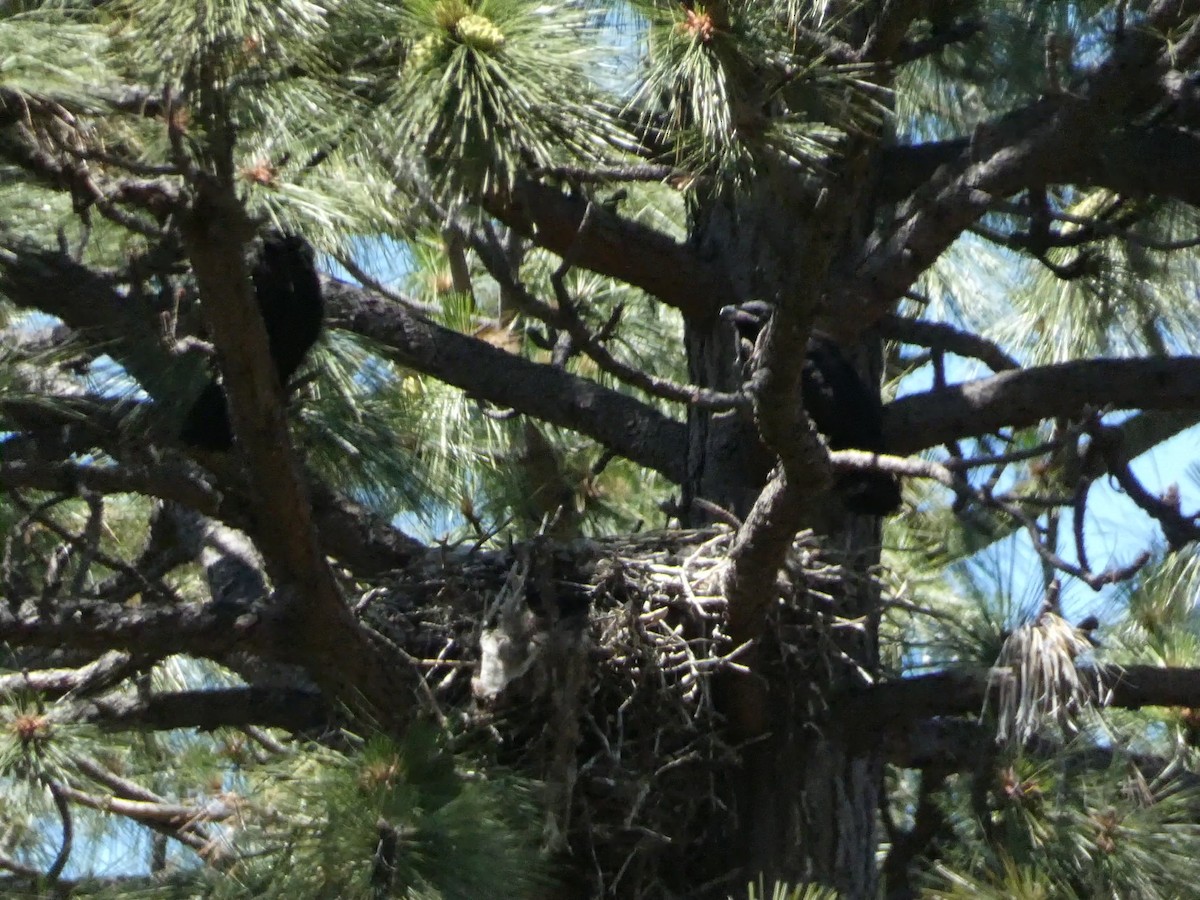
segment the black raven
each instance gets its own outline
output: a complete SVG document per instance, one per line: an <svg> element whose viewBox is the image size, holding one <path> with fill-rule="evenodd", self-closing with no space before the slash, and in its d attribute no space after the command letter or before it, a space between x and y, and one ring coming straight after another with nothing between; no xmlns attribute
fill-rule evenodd
<svg viewBox="0 0 1200 900"><path fill-rule="evenodd" d="M852 449L878 453L886 452L882 423L882 407L877 394L865 382L834 341L821 335L813 335L808 342L802 376L802 399L806 412L833 450ZM883 516L894 512L901 503L900 484L895 476L881 471L844 472L837 477L835 490L846 509L857 514ZM738 306L728 306L721 310L722 317L737 327L738 357L743 362L749 359L755 340L772 313L771 305L761 301L752 301Z"/></svg>
<svg viewBox="0 0 1200 900"><path fill-rule="evenodd" d="M285 386L319 336L323 320L323 302L312 249L301 236L272 231L266 235L251 274L255 295L268 337L270 355L280 380ZM181 431L181 440L198 449L222 451L231 448L233 437L224 390L214 378L202 391L188 413Z"/></svg>

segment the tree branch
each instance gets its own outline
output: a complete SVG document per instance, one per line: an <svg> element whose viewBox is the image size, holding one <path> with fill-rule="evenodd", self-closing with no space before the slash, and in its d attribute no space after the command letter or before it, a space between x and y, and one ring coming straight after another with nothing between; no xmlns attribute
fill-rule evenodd
<svg viewBox="0 0 1200 900"><path fill-rule="evenodd" d="M1200 133L1162 125L1120 127L1100 138L1087 155L1067 155L1046 160L1035 178L1028 180L1022 187L1038 183L1104 187L1130 196L1151 195L1200 206L1200 172L1190 163L1200 152ZM902 201L931 180L941 166L965 160L971 139L962 137L913 145L902 145L886 149L881 171L885 173L880 186L881 198L890 202Z"/></svg>
<svg viewBox="0 0 1200 900"><path fill-rule="evenodd" d="M374 339L392 348L396 361L489 401L585 434L633 461L663 473L676 483L683 481L686 455L685 427L630 397L578 377L510 355L480 340L437 326L350 284L324 278L323 287L331 323ZM0 288L18 304L53 314L100 343L153 394L171 360L154 330L155 317L148 305L118 293L116 277L84 267L64 255L23 246L0 256ZM343 557L354 548L343 547L337 553Z"/></svg>
<svg viewBox="0 0 1200 900"><path fill-rule="evenodd" d="M939 168L927 189L918 188L860 261L853 276L833 286L826 300L824 326L840 336L852 336L877 321L996 198L1007 196L1031 184L1052 182L1054 171L1078 171L1091 164L1101 140L1133 112L1149 108L1162 93L1161 78L1171 69L1192 62L1193 42L1166 48L1163 36L1197 12L1195 0L1156 0L1146 12L1138 30L1127 35L1071 95L1052 94L977 130L955 168Z"/></svg>
<svg viewBox="0 0 1200 900"><path fill-rule="evenodd" d="M20 693L33 691L45 696L55 697L70 693L81 697L110 686L130 673L132 657L128 652L109 651L88 665L74 669L53 669L0 675L0 698L7 698Z"/></svg>
<svg viewBox="0 0 1200 900"><path fill-rule="evenodd" d="M844 694L831 704L838 720L849 733L863 740L876 742L881 731L902 732L920 720L943 716L978 714L994 684L991 669L961 669L916 676L880 683ZM1081 677L1090 678L1093 685L1102 686L1108 694L1108 707L1138 709L1148 706L1200 708L1200 668L1170 668L1147 665L1126 666L1107 666L1081 670Z"/></svg>
<svg viewBox="0 0 1200 900"><path fill-rule="evenodd" d="M1133 474L1129 467L1129 460L1122 449L1119 431L1094 424L1087 429L1097 453L1104 459L1107 469L1128 497L1145 512L1158 522L1171 550L1178 550L1187 544L1200 538L1200 531L1195 516L1186 516L1181 512L1177 489L1172 497L1160 498L1150 494Z"/></svg>
<svg viewBox="0 0 1200 900"><path fill-rule="evenodd" d="M160 340L158 319L148 303L134 292L124 296L119 290L119 281L114 273L97 270L77 262L65 253L45 250L26 243L9 243L0 248L0 288L7 298L19 306L39 310L57 317L80 333L86 343L100 345L153 395L157 395L162 376L172 359Z"/></svg>
<svg viewBox="0 0 1200 900"><path fill-rule="evenodd" d="M1200 409L1200 356L1151 359L1097 359L1072 362L1001 374L945 388L899 398L884 407L884 426L888 447L896 454L908 454L966 437L990 433L1007 426L1027 427L1049 418L1077 416L1085 407L1121 409L1162 410Z"/></svg>
<svg viewBox="0 0 1200 900"><path fill-rule="evenodd" d="M923 321L890 314L880 319L879 330L883 337L905 343L937 349L964 357L979 359L995 372L1020 368L1019 363L998 345L988 339L956 328L946 323Z"/></svg>
<svg viewBox="0 0 1200 900"><path fill-rule="evenodd" d="M173 836L194 847L183 828L188 825L203 822L221 822L237 814L237 808L235 804L223 799L213 798L201 806L188 806L166 802L157 803L148 801L90 794L74 788L64 786L62 790L65 797L72 802L103 812L121 815L146 825L168 827L177 832Z"/></svg>
<svg viewBox="0 0 1200 900"><path fill-rule="evenodd" d="M802 403L802 373L821 284L826 284L840 241L850 228L865 181L865 148L847 154L837 178L837 191L822 192L813 214L820 223L804 244L803 258L794 262L792 273L797 291L777 307L757 340L751 360L750 390L758 434L780 460L735 535L721 589L728 603L728 632L734 646L754 642L744 662L752 671L757 663L758 647L778 572L797 533L804 527L821 525L825 514L820 499L833 483L830 457ZM759 736L768 728L767 698L761 682L746 679L732 689L738 693L731 703L733 733L743 740Z"/></svg>
<svg viewBox="0 0 1200 900"><path fill-rule="evenodd" d="M574 263L578 251L586 242L586 235L599 208L594 204L590 204L581 223L581 231L563 258L562 263L550 277L557 303L555 307L534 297L521 282L494 235L472 235L472 246L492 276L525 313L568 333L573 351L585 353L601 369L619 380L652 396L711 409L732 409L750 402L743 395L723 393L691 384L678 384L651 374L636 366L622 362L609 352L601 335L592 333L577 312L565 283L565 277Z"/></svg>
<svg viewBox="0 0 1200 900"><path fill-rule="evenodd" d="M251 530L254 522L235 492L219 491L192 472L167 462L154 467L129 463L111 466L86 465L69 462L15 461L0 463L0 487L46 490L75 496L82 487L102 493L137 493L177 503L236 528ZM425 547L358 503L341 496L314 480L310 484L314 513L323 542L331 555L359 574L371 575L403 566ZM85 437L81 443L67 442L61 449L64 453L83 452L95 445L88 436L94 432L82 422L73 426Z"/></svg>
<svg viewBox="0 0 1200 900"><path fill-rule="evenodd" d="M551 366L536 363L503 351L481 340L440 327L370 293L327 278L323 282L332 324L368 337L390 348L395 361L455 386L475 396L586 435L630 460L660 472L677 483L684 481L686 454L685 426L658 413L642 402Z"/></svg>
<svg viewBox="0 0 1200 900"><path fill-rule="evenodd" d="M1039 100L1026 109L1006 117L984 141L974 142L959 171L944 166L926 187L918 189L901 208L894 222L878 234L851 277L833 285L825 304L828 319L821 322L832 333L850 336L878 321L970 224L986 212L995 198L1021 190L1044 165L1047 158L1076 155L1097 124L1089 119L1090 107L1083 102L1056 96Z"/></svg>
<svg viewBox="0 0 1200 900"><path fill-rule="evenodd" d="M221 494L192 474L177 467L165 465L153 468L140 465L103 465L62 462L17 462L0 463L0 485L10 489L29 488L74 495L85 489L101 493L136 493L175 501L215 518L233 518L244 523L246 518L232 513Z"/></svg>
<svg viewBox="0 0 1200 900"><path fill-rule="evenodd" d="M572 251L590 202L581 194L563 192L560 188L525 179L507 196L491 196L483 203L488 212L523 236L561 256L573 251L577 265L639 287L691 318L713 317L721 307L737 301L725 268L700 256L695 250L662 233L601 208L594 215L585 240Z"/></svg>
<svg viewBox="0 0 1200 900"><path fill-rule="evenodd" d="M218 659L237 650L279 659L296 655L287 651L286 638L276 621L263 606L240 607L230 604L190 604L168 607L144 606L140 607L92 602L84 604L62 602L45 614L15 612L0 604L0 640L21 647L63 648L97 654L113 651L129 652L138 660L162 658L177 652Z"/></svg>
<svg viewBox="0 0 1200 900"><path fill-rule="evenodd" d="M107 730L148 730L197 729L208 731L226 727L266 726L280 728L293 733L319 733L334 727L336 720L332 710L319 692L300 688L248 686L206 690L184 691L137 696L121 692L74 704L68 716L73 720L97 725Z"/></svg>

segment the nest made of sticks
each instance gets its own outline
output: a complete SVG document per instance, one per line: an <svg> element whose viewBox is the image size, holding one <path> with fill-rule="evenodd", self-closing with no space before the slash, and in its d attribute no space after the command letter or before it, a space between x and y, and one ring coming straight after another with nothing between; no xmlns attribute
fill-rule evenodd
<svg viewBox="0 0 1200 900"><path fill-rule="evenodd" d="M714 675L739 669L744 647L734 646L723 630L725 603L721 588L733 532L721 527L552 544L539 539L503 550L438 553L387 580L360 603L362 617L420 671L424 697L435 714L474 733L487 732L493 759L539 778L546 786L546 843L571 854L590 875L589 891L598 896L646 897L674 895L664 878L663 853L678 872L688 865L688 847L705 845L713 830L731 828L719 783L738 753L724 742L713 695ZM803 536L795 543L786 572L779 578L779 602L827 608L843 577L840 568L826 564L811 537Z"/></svg>

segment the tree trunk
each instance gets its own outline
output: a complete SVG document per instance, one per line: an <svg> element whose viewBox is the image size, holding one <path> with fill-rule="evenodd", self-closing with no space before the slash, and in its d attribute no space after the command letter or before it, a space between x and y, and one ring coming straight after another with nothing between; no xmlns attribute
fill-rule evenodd
<svg viewBox="0 0 1200 900"><path fill-rule="evenodd" d="M698 498L713 504L740 518L746 514L765 481L774 460L760 442L751 414L745 410L716 412L691 406L689 410L687 478L683 492L681 520L684 527L699 527L713 520L712 511L703 510L693 502ZM715 318L708 321L686 323L684 336L691 382L714 390L737 391L744 377L739 362L734 329L727 322Z"/></svg>
<svg viewBox="0 0 1200 900"><path fill-rule="evenodd" d="M869 898L877 895L876 818L882 782L882 758L879 751L846 741L830 712L828 698L873 672L877 664L878 590L864 574L879 561L879 521L835 513L829 518L836 523L822 539L823 551L847 571L834 603L820 608L802 588L775 616L754 652L753 675L727 674L715 695L730 725L729 742L741 750L741 763L725 783L732 833L714 837L710 859L724 861L723 871L738 870L738 877L721 883L713 896L727 896L731 886L758 879L819 882L836 887L844 898ZM693 237L707 253L727 261L738 296L724 302L797 297L815 307L813 286L788 282L805 267L789 265L823 224L812 220L813 201L775 185L740 205L719 201L695 214ZM774 459L760 441L752 416L746 412L720 413L694 408L689 415L689 453L685 511L694 497L709 500L743 519L766 480ZM691 377L697 385L725 391L736 389L744 379L733 327L725 321L687 322L686 343ZM746 694L735 681L758 678L765 709L756 726L746 728ZM855 627L835 627L836 620L862 623ZM704 517L691 510L692 522Z"/></svg>
<svg viewBox="0 0 1200 900"><path fill-rule="evenodd" d="M739 720L731 704L743 695L730 682L749 677L761 678L767 703L763 733L755 739L735 734L730 740L742 744L741 767L731 772L727 786L734 830L722 852L730 867L741 867L741 883L763 876L766 881L817 882L835 887L844 899L877 896L877 816L884 764L879 749L855 739L843 728L828 700L843 688L862 683L862 671L873 672L877 664L878 589L861 574L878 560L879 527L875 519L853 516L840 531L822 540L827 553L837 556L848 573L834 608L820 609L802 589L781 611L761 644L753 677L730 672L715 695L731 721ZM835 627L835 619L861 621L863 627Z"/></svg>

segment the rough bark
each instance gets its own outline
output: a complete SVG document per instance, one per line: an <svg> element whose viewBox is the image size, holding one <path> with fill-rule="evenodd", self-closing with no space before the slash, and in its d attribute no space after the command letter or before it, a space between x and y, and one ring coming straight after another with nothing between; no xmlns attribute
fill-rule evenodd
<svg viewBox="0 0 1200 900"><path fill-rule="evenodd" d="M707 501L740 518L747 513L765 481L773 461L762 444L751 416L743 409L716 412L694 406L688 408L686 470L682 485L681 520L688 525L698 525L713 518L711 511L706 511L692 502L698 499ZM722 391L741 390L744 374L736 360L735 337L730 324L714 317L686 321L684 338L690 382Z"/></svg>
<svg viewBox="0 0 1200 900"><path fill-rule="evenodd" d="M776 308L744 371L736 359L731 337L689 321L688 348L692 380L746 378L754 404L754 421L720 420L692 411L689 478L696 491L716 490L742 521L732 547L725 585L729 633L734 645L751 642L743 661L752 675L724 674L717 685L716 702L728 720L729 740L742 747L741 765L729 771L727 788L738 831L724 849L746 877L821 882L835 886L847 897L869 897L875 893L875 812L881 784L882 758L878 750L852 747L824 727L828 692L849 684L875 666L876 600L872 588L848 585L829 615L866 616L865 639L812 641L830 621L800 596L777 610L771 601L796 532L814 526L838 547L839 561L851 572L877 559L878 527L873 521L851 521L835 512L829 457L802 407L800 384L809 332L832 266L869 221L857 206L872 176L869 153L850 150L834 180L837 192L816 196L782 171L740 196L713 195L693 212L694 241L704 257L720 260L729 271L735 302L767 298ZM809 653L800 655L787 640L767 640L768 632L794 635ZM857 665L835 663L834 646ZM777 463L769 478L763 478L771 461Z"/></svg>
<svg viewBox="0 0 1200 900"><path fill-rule="evenodd" d="M646 226L622 218L604 208L594 208L587 232L576 242L590 203L587 199L531 180L522 182L509 196L488 198L485 206L491 214L523 235L563 256L570 250L578 264L638 286L694 319L714 315L731 292L728 269L695 253L692 248Z"/></svg>
<svg viewBox="0 0 1200 900"><path fill-rule="evenodd" d="M1013 371L898 399L885 407L885 425L889 447L904 455L962 438L992 432L1004 427L1026 427L1051 417L1077 415L1086 408L1165 410L1195 409L1200 406L1200 357L1182 357L1158 359L1101 359L1076 361L1023 371Z"/></svg>

